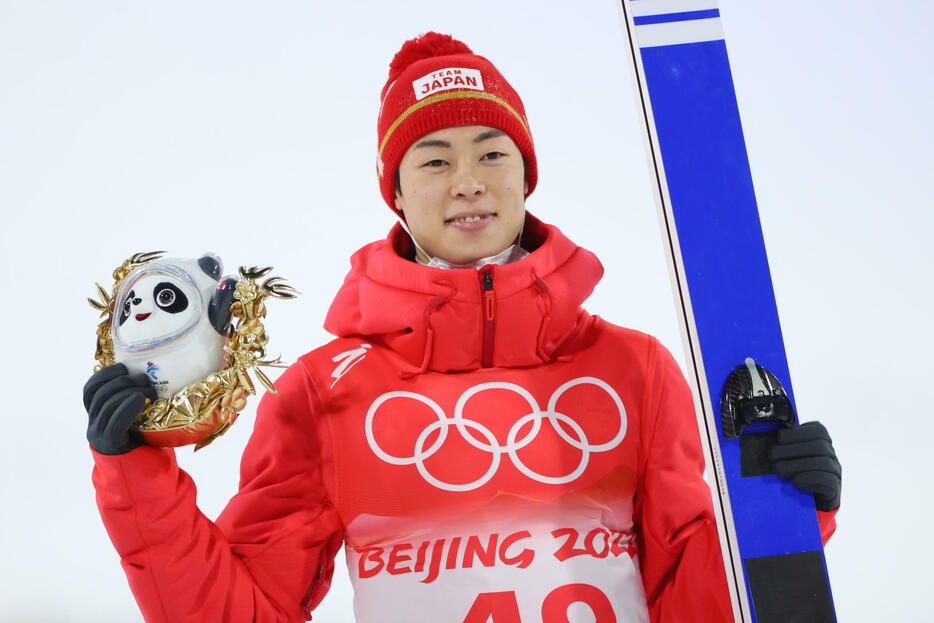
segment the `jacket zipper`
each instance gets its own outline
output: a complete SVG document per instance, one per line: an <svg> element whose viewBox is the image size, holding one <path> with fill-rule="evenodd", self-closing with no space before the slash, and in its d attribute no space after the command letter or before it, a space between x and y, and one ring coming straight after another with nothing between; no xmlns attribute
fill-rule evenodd
<svg viewBox="0 0 934 623"><path fill-rule="evenodd" d="M493 285L493 269L492 265L479 271L482 299L482 346L481 365L485 368L492 367L495 329L495 291Z"/></svg>

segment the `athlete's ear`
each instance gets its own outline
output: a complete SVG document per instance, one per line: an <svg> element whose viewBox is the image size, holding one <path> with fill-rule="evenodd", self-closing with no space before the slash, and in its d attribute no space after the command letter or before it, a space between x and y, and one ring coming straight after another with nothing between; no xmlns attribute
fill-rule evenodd
<svg viewBox="0 0 934 623"><path fill-rule="evenodd" d="M404 210L405 200L402 195L400 191L396 189L394 204L397 211L400 215L404 214Z"/></svg>
<svg viewBox="0 0 934 623"><path fill-rule="evenodd" d="M527 181L525 181L524 184L524 195L528 195L529 191L529 186Z"/></svg>

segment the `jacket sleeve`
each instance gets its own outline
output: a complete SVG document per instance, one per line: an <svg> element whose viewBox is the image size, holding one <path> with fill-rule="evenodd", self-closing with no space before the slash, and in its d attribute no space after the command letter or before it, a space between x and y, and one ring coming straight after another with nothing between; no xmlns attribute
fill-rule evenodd
<svg viewBox="0 0 934 623"><path fill-rule="evenodd" d="M836 522L835 517L839 509L839 507L830 511L817 511L818 521L822 538L822 542L825 547L827 543L836 530Z"/></svg>
<svg viewBox="0 0 934 623"><path fill-rule="evenodd" d="M240 489L214 524L197 509L195 485L189 475L178 467L173 451L142 446L124 455L107 456L94 453L95 467L92 477L103 522L120 557L132 590L146 621L200 621L304 621L329 587L334 557L342 541L342 524L328 499L322 479L322 449L309 379L299 363L285 372L276 383L279 395L266 394L259 407L255 428L242 460Z"/></svg>
<svg viewBox="0 0 934 623"><path fill-rule="evenodd" d="M642 476L636 493L635 514L636 527L640 536L640 556L644 586L651 622L656 623L702 620L706 622L733 621L732 611L710 490L703 476L704 462L691 392L678 366L668 351L654 340L649 357L650 376L647 383L643 434L644 460Z"/></svg>

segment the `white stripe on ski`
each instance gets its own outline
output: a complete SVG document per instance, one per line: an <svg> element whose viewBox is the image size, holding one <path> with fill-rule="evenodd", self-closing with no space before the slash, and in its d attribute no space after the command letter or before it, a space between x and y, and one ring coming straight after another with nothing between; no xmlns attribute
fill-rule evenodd
<svg viewBox="0 0 934 623"><path fill-rule="evenodd" d="M718 5L717 0L638 0L631 3L632 15L635 17L702 10L717 9Z"/></svg>
<svg viewBox="0 0 934 623"><path fill-rule="evenodd" d="M714 18L640 25L636 27L637 40L640 48L644 48L719 40L724 38L720 17Z"/></svg>

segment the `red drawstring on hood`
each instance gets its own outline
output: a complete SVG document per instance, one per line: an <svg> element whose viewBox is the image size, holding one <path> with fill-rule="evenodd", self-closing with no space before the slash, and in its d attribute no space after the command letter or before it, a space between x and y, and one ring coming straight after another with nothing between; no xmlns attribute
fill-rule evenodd
<svg viewBox="0 0 934 623"><path fill-rule="evenodd" d="M482 367L484 302L475 268L444 269L422 266L408 259L412 254L412 241L398 223L386 239L363 246L351 257L351 269L330 308L325 321L325 329L339 337L358 335L381 341L415 368L410 374L471 370ZM581 306L603 274L603 268L596 256L567 239L556 227L543 223L527 212L522 245L532 251L527 258L495 268L496 326L492 360L493 367L518 367L538 365L556 359L559 352L566 354L568 343L590 319Z"/></svg>

